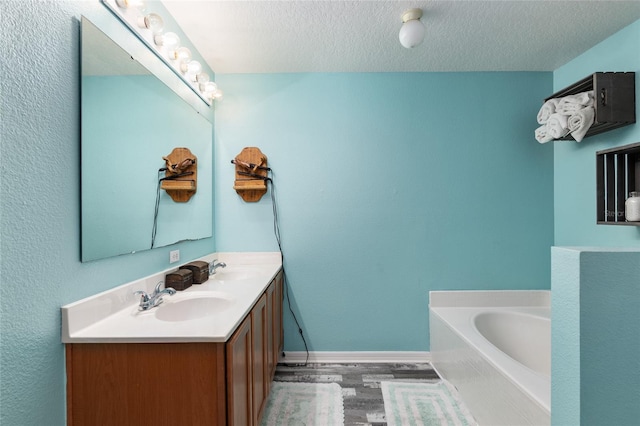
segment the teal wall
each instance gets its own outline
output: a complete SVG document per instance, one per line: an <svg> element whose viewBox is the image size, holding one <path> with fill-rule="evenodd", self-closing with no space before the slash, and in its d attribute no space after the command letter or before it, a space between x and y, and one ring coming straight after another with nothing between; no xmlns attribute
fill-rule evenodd
<svg viewBox="0 0 640 426"><path fill-rule="evenodd" d="M640 142L640 123L631 125L584 139L580 144L572 141L554 142L554 151L555 245L562 246L598 245L603 246L640 246L640 227L604 225L596 225L596 196L595 153L600 150L632 143ZM555 92L597 71L634 71L636 75L636 117L640 108L640 21L636 21L554 72L553 83Z"/></svg>
<svg viewBox="0 0 640 426"><path fill-rule="evenodd" d="M33 0L21 2L0 1L0 41L2 80L0 203L1 233L0 245L1 361L1 391L0 424L15 426L65 425L65 385L64 348L61 342L60 306L168 268L169 251L178 247L183 260L187 261L215 251L215 241L211 238L193 242L185 242L169 247L87 263L80 263L80 21L81 14L95 22L104 24L124 39L132 35L98 2L44 2ZM140 61L153 62L153 55L141 53Z"/></svg>
<svg viewBox="0 0 640 426"><path fill-rule="evenodd" d="M428 351L428 291L432 290L471 289L545 289L550 287L549 247L553 244L552 145L539 145L533 137L536 113L551 88L551 73L407 73L403 74L316 74L220 75L217 80L227 95L216 111L216 239L219 251L277 250L273 233L271 201L267 195L258 203L244 203L233 189L234 168L229 161L246 146L258 146L267 156L274 171L282 240L291 301L312 351ZM285 312L285 350L304 350L289 313Z"/></svg>
<svg viewBox="0 0 640 426"><path fill-rule="evenodd" d="M640 360L637 355L640 350L640 317L637 313L640 302L640 287L637 282L640 275L640 250L627 250L613 249L609 251L598 248L565 248L553 247L552 252L552 308L553 316L552 339L552 424L561 426L570 425L597 426L605 425L628 426L636 425L640 416L640 395L637 390L640 379Z"/></svg>
<svg viewBox="0 0 640 426"><path fill-rule="evenodd" d="M600 253L597 249L587 250L554 248L552 264L553 318L552 424L557 425L599 425L603 424L632 425L638 423L640 401L637 390L640 382L640 363L637 357L640 347L637 307L640 302L638 282L640 259L637 253ZM554 142L555 246L588 246L623 247L627 250L640 248L640 227L626 226L596 225L595 197L596 193L595 154L599 150L640 142L640 124L628 126L585 139L581 142ZM636 117L640 108L640 21L636 21L554 72L554 91L559 90L597 71L634 71L636 75Z"/></svg>
<svg viewBox="0 0 640 426"><path fill-rule="evenodd" d="M552 424L558 426L580 426L580 390L581 386L580 361L580 251L559 247L551 247L551 255L552 325L551 329L552 337L552 363L551 398Z"/></svg>

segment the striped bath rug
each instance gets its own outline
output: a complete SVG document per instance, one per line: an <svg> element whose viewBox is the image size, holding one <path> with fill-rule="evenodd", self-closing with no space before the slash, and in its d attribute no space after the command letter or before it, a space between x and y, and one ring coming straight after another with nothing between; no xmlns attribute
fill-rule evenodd
<svg viewBox="0 0 640 426"><path fill-rule="evenodd" d="M342 392L340 385L336 383L307 383L273 382L261 424L263 426L303 426L323 425L339 426L344 425L344 412Z"/></svg>
<svg viewBox="0 0 640 426"><path fill-rule="evenodd" d="M382 382L381 387L383 395L387 426L401 426L454 425L469 426L477 424L459 397L455 387L444 381L426 383L406 382Z"/></svg>

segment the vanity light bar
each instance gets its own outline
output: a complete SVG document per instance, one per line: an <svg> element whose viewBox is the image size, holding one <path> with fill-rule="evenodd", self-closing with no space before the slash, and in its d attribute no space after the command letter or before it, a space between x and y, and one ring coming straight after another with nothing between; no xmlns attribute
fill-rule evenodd
<svg viewBox="0 0 640 426"><path fill-rule="evenodd" d="M212 105L213 100L222 100L223 93L214 82L210 81L209 75L202 71L202 65L197 61L192 59L191 51L186 47L180 45L180 38L175 32L165 31L164 21L160 15L146 12L146 5L144 0L101 0L118 18L166 64L208 105Z"/></svg>

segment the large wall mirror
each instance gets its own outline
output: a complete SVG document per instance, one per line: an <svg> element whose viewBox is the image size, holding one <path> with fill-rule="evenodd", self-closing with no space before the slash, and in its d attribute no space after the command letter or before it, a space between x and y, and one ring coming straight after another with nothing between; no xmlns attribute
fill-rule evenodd
<svg viewBox="0 0 640 426"><path fill-rule="evenodd" d="M175 147L187 147L198 159L197 180L197 193L186 203L176 203L161 189L157 213L157 230L153 248L170 245L180 241L212 237L213 191L212 185L213 131L211 122L149 71L89 20L83 17L81 41L81 206L82 234L81 249L83 262L151 249L158 181L164 174L158 170L164 166L163 156L168 156Z"/></svg>

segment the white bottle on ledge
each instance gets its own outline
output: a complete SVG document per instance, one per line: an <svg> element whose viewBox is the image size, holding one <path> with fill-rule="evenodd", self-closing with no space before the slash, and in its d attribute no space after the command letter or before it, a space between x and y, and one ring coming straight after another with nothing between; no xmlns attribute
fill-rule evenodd
<svg viewBox="0 0 640 426"><path fill-rule="evenodd" d="M627 221L633 222L640 221L640 192L630 192L628 198L625 203L625 217Z"/></svg>

